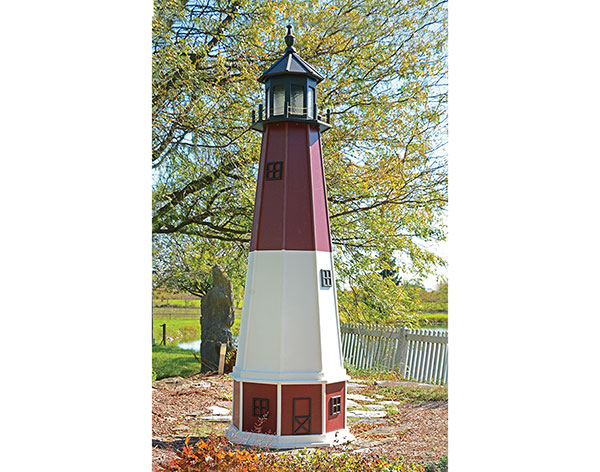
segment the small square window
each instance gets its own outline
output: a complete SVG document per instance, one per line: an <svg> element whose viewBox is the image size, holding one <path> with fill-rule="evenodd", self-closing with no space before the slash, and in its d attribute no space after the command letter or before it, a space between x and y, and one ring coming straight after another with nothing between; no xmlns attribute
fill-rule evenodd
<svg viewBox="0 0 600 472"><path fill-rule="evenodd" d="M282 171L283 161L278 162L270 162L266 163L265 176L265 180L282 180Z"/></svg>
<svg viewBox="0 0 600 472"><path fill-rule="evenodd" d="M253 416L260 417L264 417L268 416L268 399L260 398L253 398Z"/></svg>
<svg viewBox="0 0 600 472"><path fill-rule="evenodd" d="M321 286L324 287L331 287L332 285L332 275L331 270L322 270L320 271L321 277Z"/></svg>
<svg viewBox="0 0 600 472"><path fill-rule="evenodd" d="M341 396L335 396L330 398L330 414L331 416L340 414L341 412Z"/></svg>

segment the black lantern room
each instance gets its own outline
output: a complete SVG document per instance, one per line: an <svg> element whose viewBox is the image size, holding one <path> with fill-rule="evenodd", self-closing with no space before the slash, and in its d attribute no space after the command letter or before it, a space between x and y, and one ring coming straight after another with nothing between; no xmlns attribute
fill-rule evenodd
<svg viewBox="0 0 600 472"><path fill-rule="evenodd" d="M316 102L317 84L325 78L298 55L293 45L295 39L291 32L292 25L288 25L285 40L287 47L282 57L277 61L259 77L258 81L265 84L265 93L264 104L259 105L257 121L255 111L252 112L252 129L262 131L266 123L282 121L292 121L311 122L318 126L321 132L330 128L330 113L328 109L325 123L318 114Z"/></svg>

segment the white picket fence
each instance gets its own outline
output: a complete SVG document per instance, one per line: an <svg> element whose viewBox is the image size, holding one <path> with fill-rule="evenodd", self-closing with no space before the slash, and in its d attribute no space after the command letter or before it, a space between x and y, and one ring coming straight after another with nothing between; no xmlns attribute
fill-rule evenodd
<svg viewBox="0 0 600 472"><path fill-rule="evenodd" d="M340 323L341 331L342 348L345 361L357 368L364 369L399 370L407 380L442 385L447 385L448 369L448 332L428 329L415 329L368 325Z"/></svg>

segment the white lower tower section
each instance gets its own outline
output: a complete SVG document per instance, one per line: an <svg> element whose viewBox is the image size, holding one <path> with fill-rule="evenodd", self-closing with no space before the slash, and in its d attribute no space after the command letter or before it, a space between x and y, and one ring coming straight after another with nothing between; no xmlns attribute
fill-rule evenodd
<svg viewBox="0 0 600 472"><path fill-rule="evenodd" d="M235 380L249 382L315 383L322 382L332 383L349 379L343 365L335 288L335 282L329 287L321 287L320 270L330 270L334 282L332 253L321 251L279 251L254 251L249 254L248 267L236 365L231 375Z"/></svg>

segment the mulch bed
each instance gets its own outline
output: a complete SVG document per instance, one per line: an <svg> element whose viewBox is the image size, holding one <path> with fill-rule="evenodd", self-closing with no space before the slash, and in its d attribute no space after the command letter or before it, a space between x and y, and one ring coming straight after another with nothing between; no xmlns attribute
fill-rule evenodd
<svg viewBox="0 0 600 472"><path fill-rule="evenodd" d="M227 376L221 376L206 374L199 374L185 379L179 377L153 382L152 435L153 467L167 464L183 446L185 438L189 437L192 442L212 434L222 434L228 423L224 422L211 422L200 420L200 416L211 414L209 407L218 406L231 409L232 380ZM402 456L409 463L415 462L424 464L436 461L448 453L447 437L448 419L448 401L412 402L406 401L397 406L398 413L385 418L363 419L348 422L351 432L356 436L356 440L348 445L336 447L340 451L363 453L374 452L384 457L395 458Z"/></svg>

